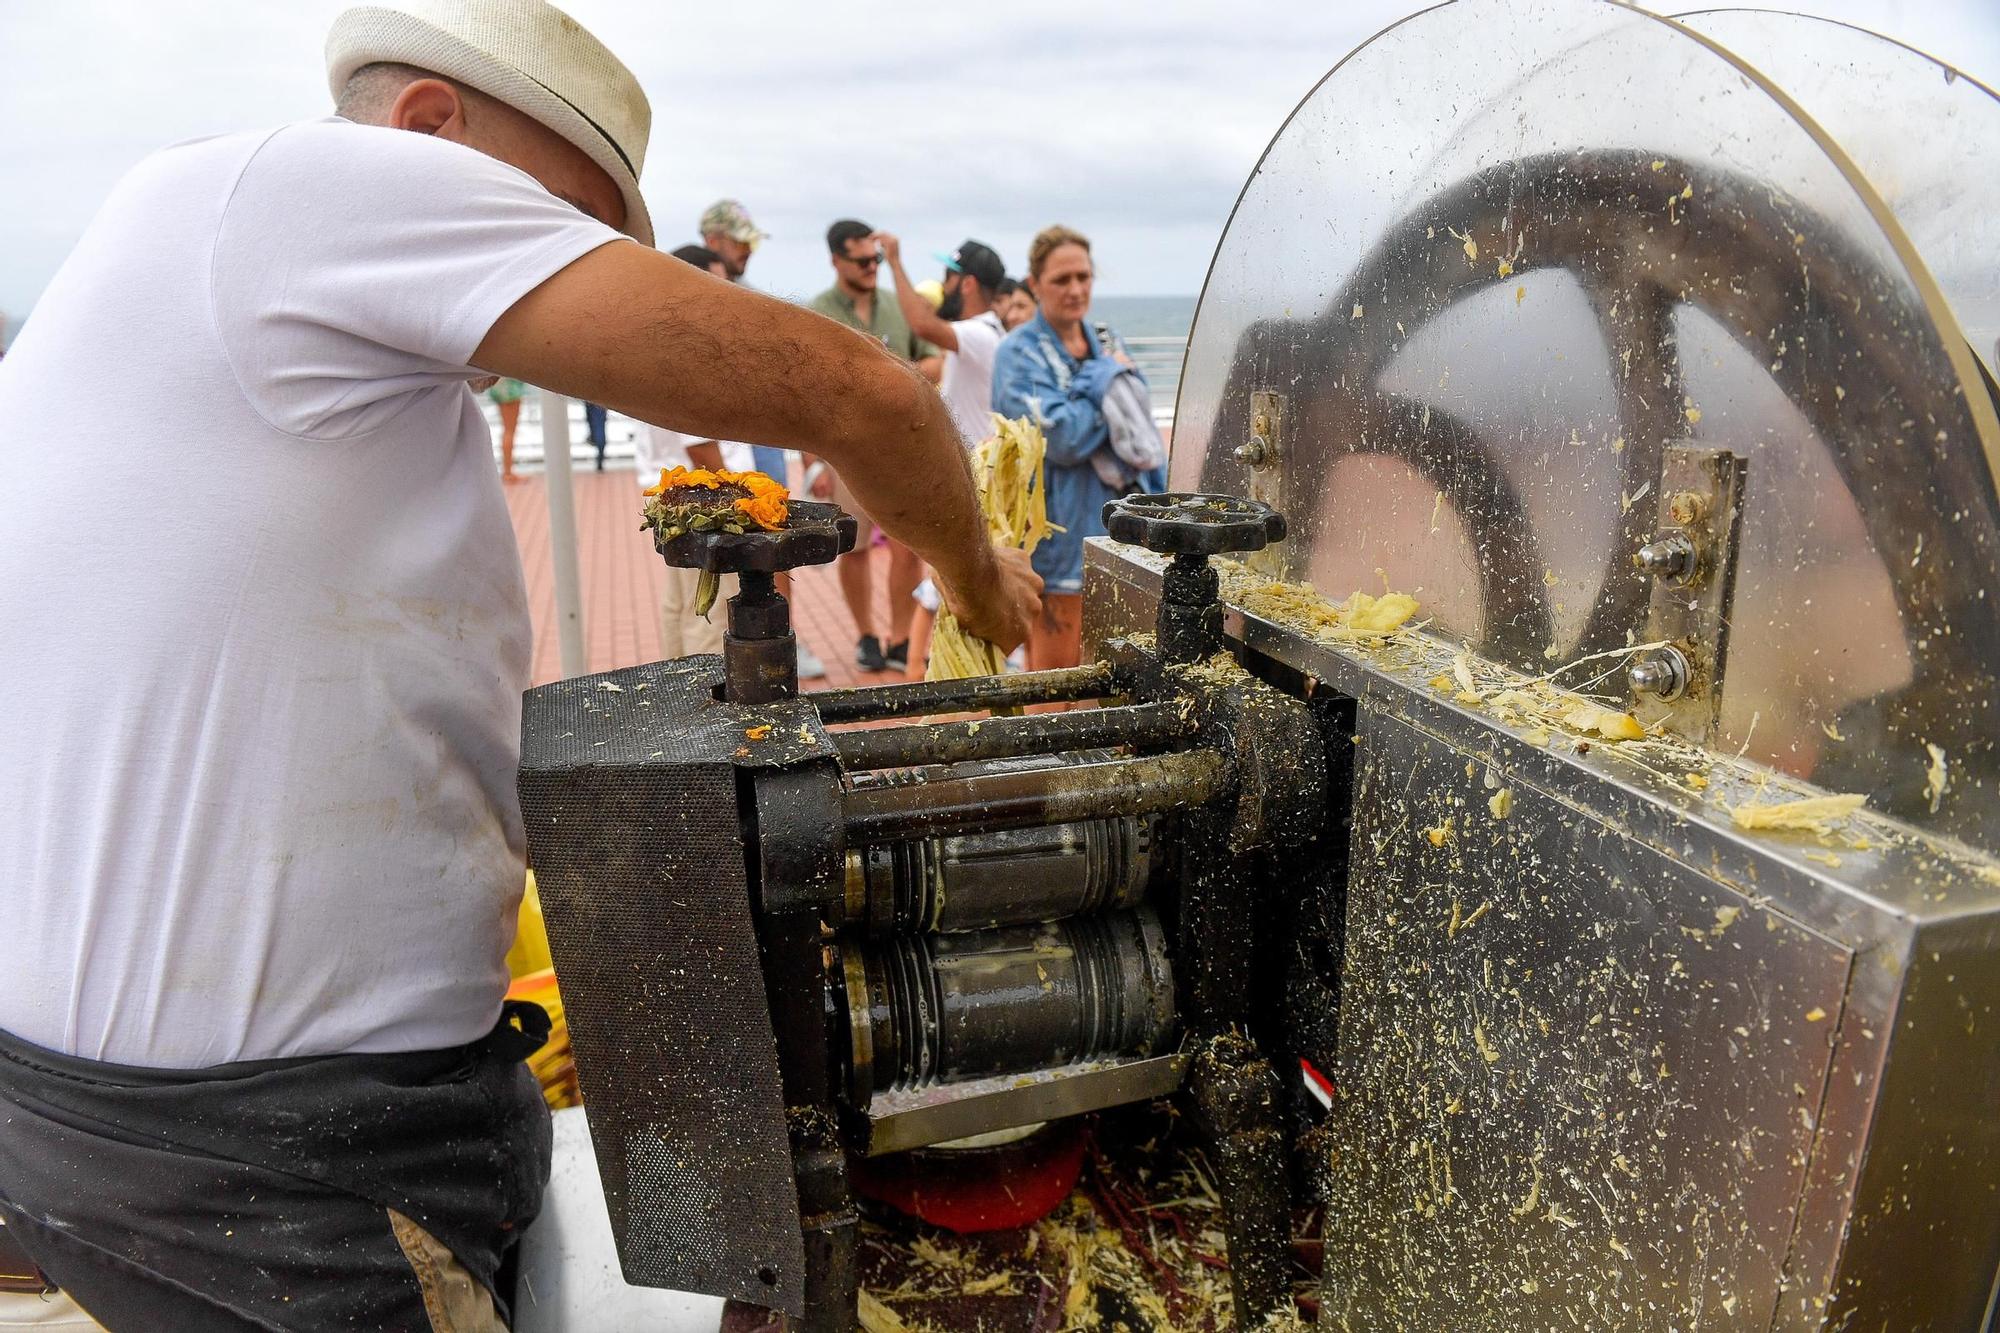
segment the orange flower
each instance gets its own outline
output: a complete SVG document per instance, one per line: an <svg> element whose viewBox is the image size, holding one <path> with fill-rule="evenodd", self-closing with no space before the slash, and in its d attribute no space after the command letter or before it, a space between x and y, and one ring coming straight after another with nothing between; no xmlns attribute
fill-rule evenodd
<svg viewBox="0 0 2000 1333"><path fill-rule="evenodd" d="M774 497L755 497L736 501L735 506L738 512L751 522L764 529L773 530L783 527L788 517L788 498L782 494Z"/></svg>
<svg viewBox="0 0 2000 1333"><path fill-rule="evenodd" d="M674 487L691 487L714 488L722 484L716 473L703 469L694 469L678 466L670 469L662 469L658 483L642 492L648 496L654 496ZM723 473L719 477L726 478L733 474Z"/></svg>
<svg viewBox="0 0 2000 1333"><path fill-rule="evenodd" d="M788 516L789 498L787 489L761 472L730 474L751 492L749 497L736 500L735 508L752 522L766 529L776 529L783 526Z"/></svg>
<svg viewBox="0 0 2000 1333"><path fill-rule="evenodd" d="M774 530L783 526L788 516L789 494L786 488L761 472L716 471L676 467L662 470L658 484L644 491L647 497L659 496L676 489L732 489L749 493L732 499L733 508L746 520L762 528Z"/></svg>

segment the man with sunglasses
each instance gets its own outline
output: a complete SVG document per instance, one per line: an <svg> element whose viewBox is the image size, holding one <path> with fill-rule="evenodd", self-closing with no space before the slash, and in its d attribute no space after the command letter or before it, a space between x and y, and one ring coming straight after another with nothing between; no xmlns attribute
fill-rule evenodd
<svg viewBox="0 0 2000 1333"><path fill-rule="evenodd" d="M937 382L942 364L938 349L914 336L894 299L882 299L877 287L882 256L871 227L861 221L842 219L831 226L826 236L836 282L809 302L810 309L880 340L890 351L918 365L928 379ZM922 561L904 545L890 538L888 647L877 634L870 553L873 522L836 475L833 499L857 518L862 528L854 549L838 559L836 567L842 593L857 629L856 665L865 671L906 670L908 663L910 628L914 613L912 595L922 576Z"/></svg>

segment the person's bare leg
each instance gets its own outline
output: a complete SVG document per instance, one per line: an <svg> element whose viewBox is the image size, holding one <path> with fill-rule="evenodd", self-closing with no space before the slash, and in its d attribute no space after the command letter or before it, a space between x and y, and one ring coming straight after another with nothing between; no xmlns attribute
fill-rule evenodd
<svg viewBox="0 0 2000 1333"><path fill-rule="evenodd" d="M914 603L915 613L908 632L910 647L905 679L909 681L921 681L926 678L928 657L935 619L935 615L920 603Z"/></svg>
<svg viewBox="0 0 2000 1333"><path fill-rule="evenodd" d="M910 641L912 617L918 606L914 598L915 590L924 577L923 561L902 543L891 540L888 544L889 554L888 586L889 604L889 632L886 647Z"/></svg>
<svg viewBox="0 0 2000 1333"><path fill-rule="evenodd" d="M1032 627L1028 644L1028 664L1031 670L1045 670L1079 665L1081 649L1081 595L1073 593L1044 593L1042 600L1042 611Z"/></svg>
<svg viewBox="0 0 2000 1333"><path fill-rule="evenodd" d="M855 625L858 638L876 634L873 612L870 553L865 539L858 542L854 550L837 558L836 571L842 594Z"/></svg>
<svg viewBox="0 0 2000 1333"><path fill-rule="evenodd" d="M516 431L521 413L521 400L497 404L502 426L502 482L513 482L519 480L513 463Z"/></svg>
<svg viewBox="0 0 2000 1333"><path fill-rule="evenodd" d="M1081 594L1044 593L1041 613L1032 624L1027 645L1027 665L1030 670L1046 670L1079 665L1081 652ZM1066 711L1071 705L1056 704L1029 706L1028 712Z"/></svg>

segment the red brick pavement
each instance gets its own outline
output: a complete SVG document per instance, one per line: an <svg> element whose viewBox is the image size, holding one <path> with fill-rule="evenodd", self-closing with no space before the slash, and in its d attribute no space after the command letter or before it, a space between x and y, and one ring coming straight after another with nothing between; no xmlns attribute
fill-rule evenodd
<svg viewBox="0 0 2000 1333"><path fill-rule="evenodd" d="M580 573L588 671L594 673L656 660L661 656L657 606L664 581L664 567L639 523L641 496L632 471L579 471L574 475ZM554 585L550 551L547 495L541 475L532 473L506 491L525 573L534 637L532 684L546 683L562 676L555 622ZM794 579L793 613L796 632L828 667L826 679L806 683L807 689L890 682L898 677L891 673L863 673L853 665L855 632L831 565L798 571ZM878 621L886 624L886 554L878 548L874 553Z"/></svg>

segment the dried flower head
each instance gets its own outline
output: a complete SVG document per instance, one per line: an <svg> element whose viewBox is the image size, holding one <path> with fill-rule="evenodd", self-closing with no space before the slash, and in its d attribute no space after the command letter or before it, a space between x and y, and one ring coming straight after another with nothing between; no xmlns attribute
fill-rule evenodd
<svg viewBox="0 0 2000 1333"><path fill-rule="evenodd" d="M761 472L717 471L677 467L662 470L659 481L643 493L648 497L647 514L649 524L664 533L670 527L699 530L711 527L775 529L783 526L790 510L788 489Z"/></svg>
<svg viewBox="0 0 2000 1333"><path fill-rule="evenodd" d="M644 522L659 538L670 540L691 532L712 531L740 534L750 529L777 530L785 525L790 507L787 489L763 473L677 467L662 470L657 484L645 490ZM705 619L716 598L720 584L716 574L703 570L697 585L695 612Z"/></svg>

